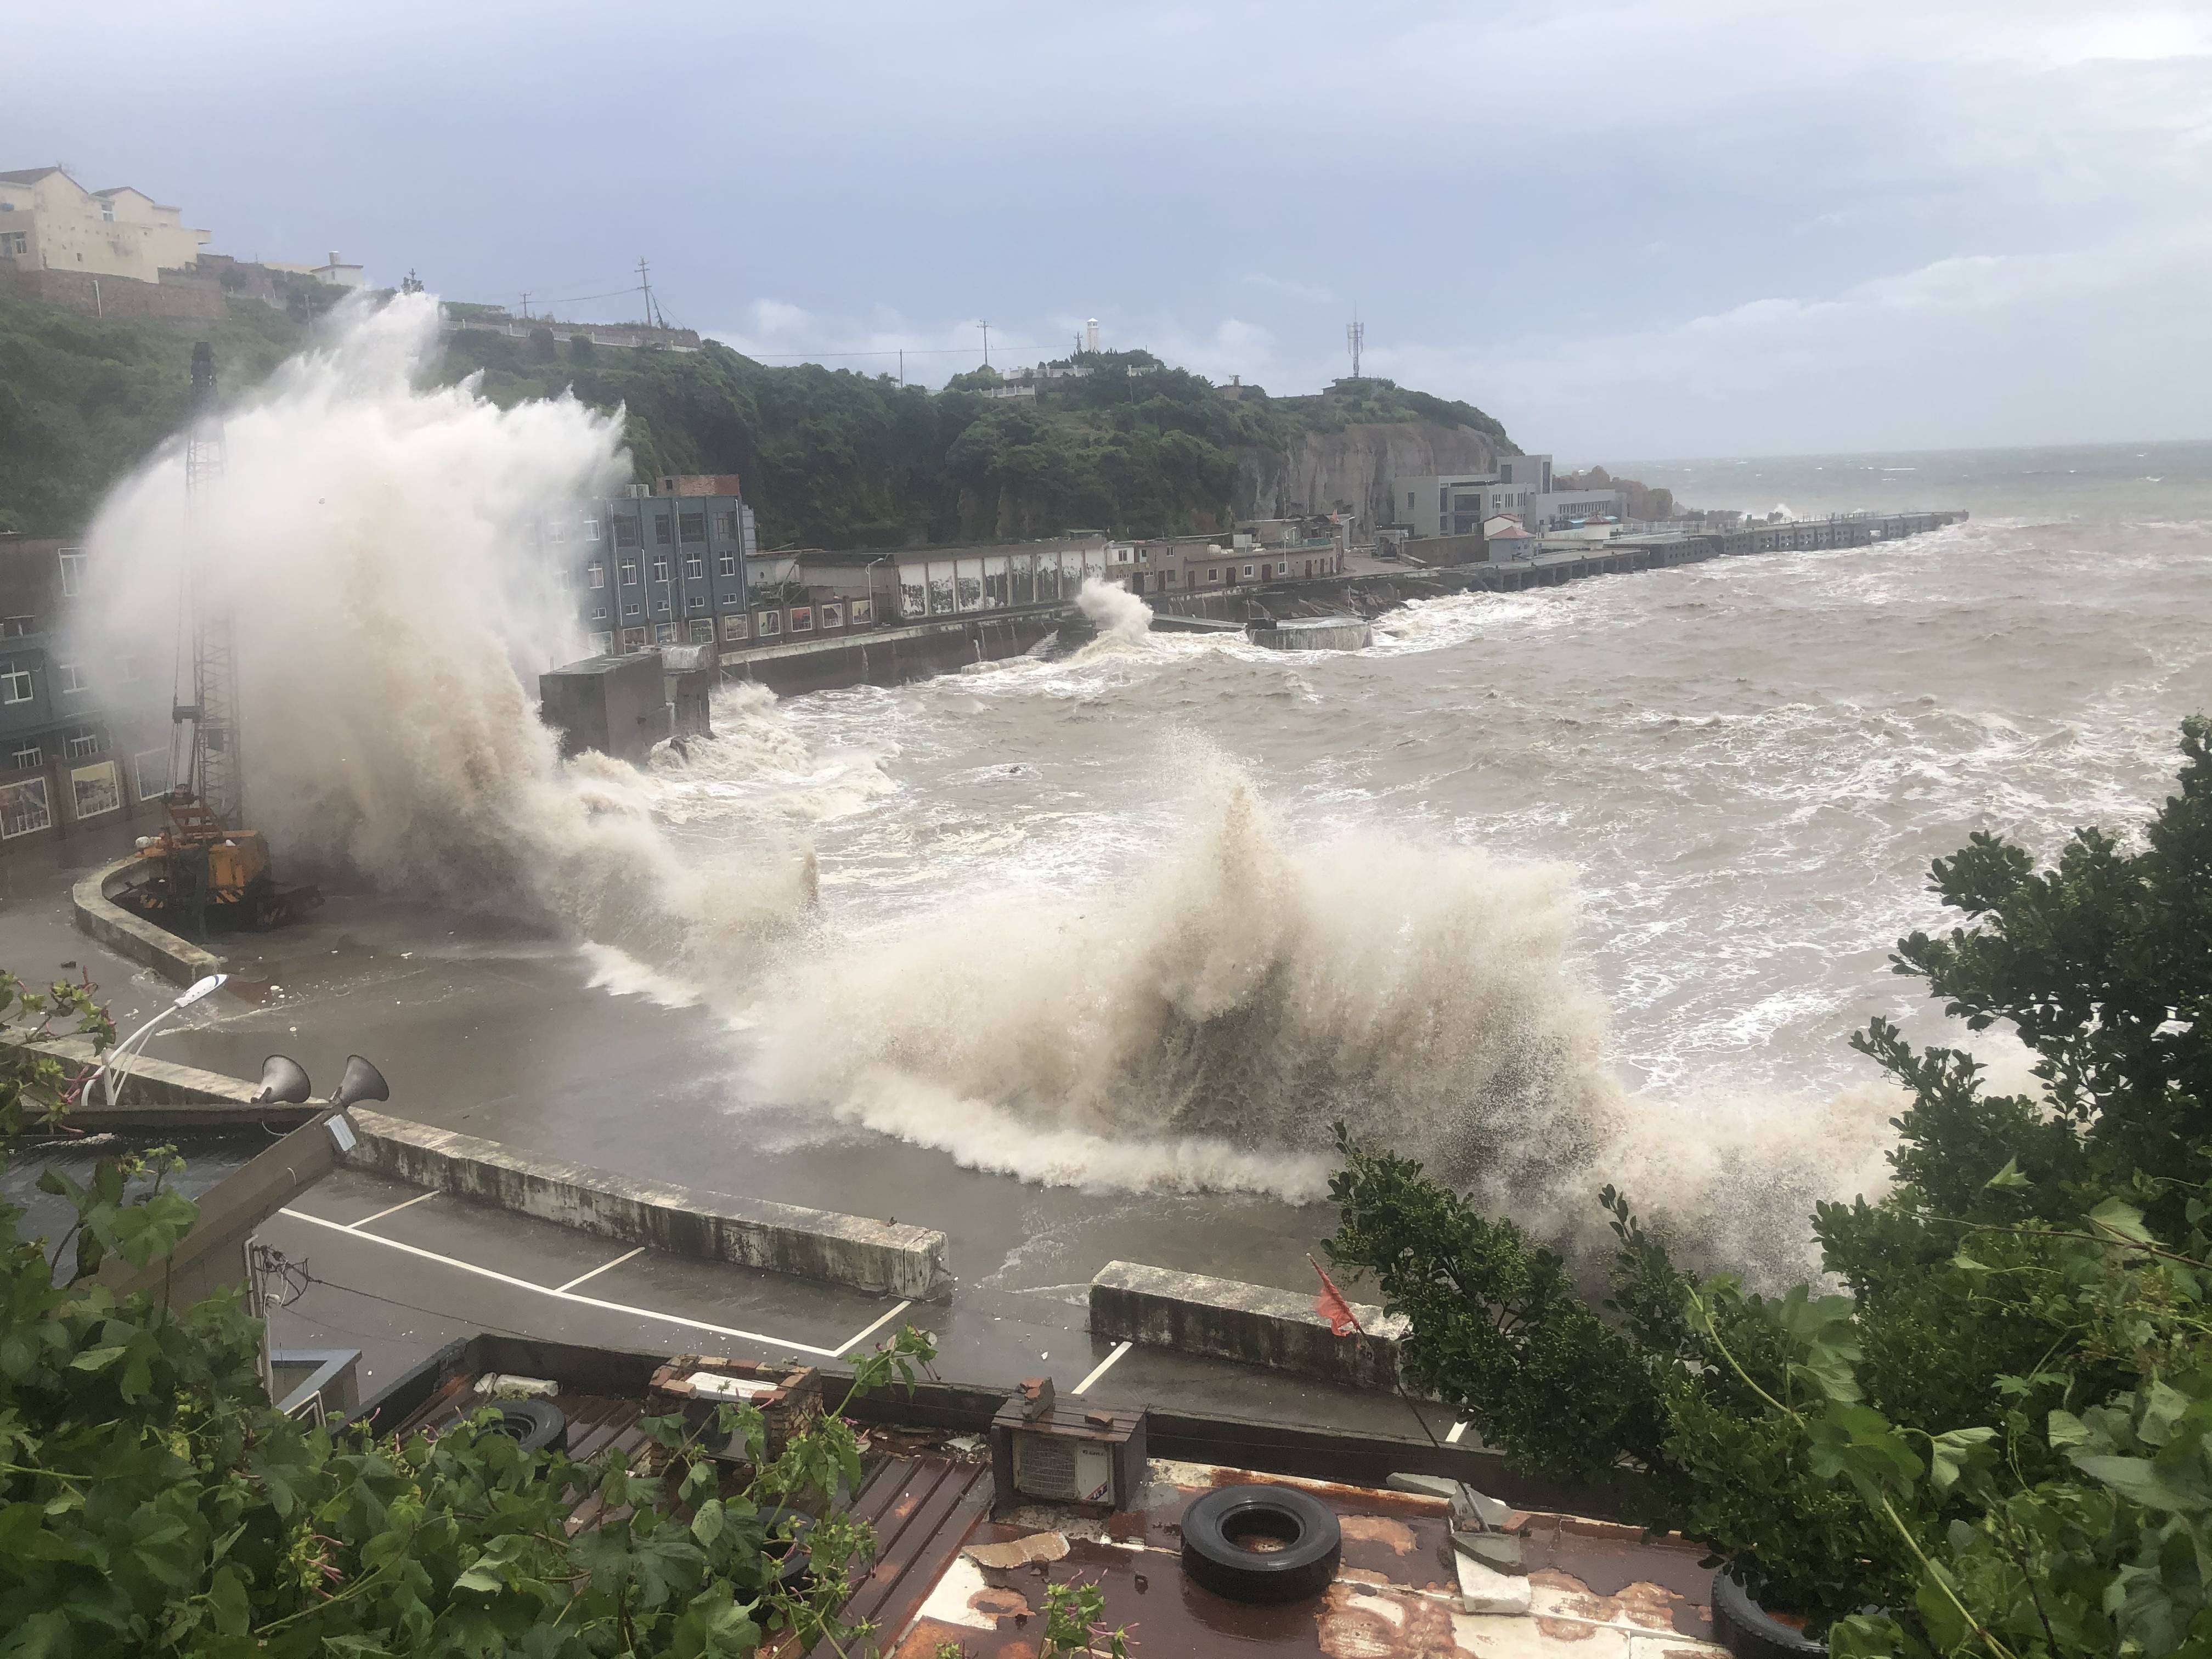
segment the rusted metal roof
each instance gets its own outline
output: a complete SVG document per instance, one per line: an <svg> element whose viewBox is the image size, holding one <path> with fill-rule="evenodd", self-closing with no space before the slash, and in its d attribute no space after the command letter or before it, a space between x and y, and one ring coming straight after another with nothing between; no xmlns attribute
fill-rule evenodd
<svg viewBox="0 0 2212 1659"><path fill-rule="evenodd" d="M1525 1527L1533 1607L1528 1614L1469 1613L1460 1610L1447 1505L1428 1497L1298 1480L1339 1514L1344 1552L1335 1582L1316 1601L1269 1607L1230 1601L1183 1579L1180 1559L1180 1516L1207 1486L1255 1480L1247 1472L1166 1465L1175 1481L1153 1483L1141 1508L1087 1523L1053 1510L1021 1510L1004 1523L980 1520L968 1534L972 1544L1012 1543L1060 1522L1068 1543L1062 1557L1000 1570L956 1555L904 1631L885 1623L887 1659L933 1659L945 1644L971 1659L1032 1659L1042 1644L1045 1588L1059 1583L1096 1583L1103 1593L1108 1626L1127 1626L1146 1659L1209 1659L1228 1651L1371 1659L1714 1659L1700 1552L1675 1540L1644 1543L1633 1529L1549 1515L1515 1516Z"/></svg>

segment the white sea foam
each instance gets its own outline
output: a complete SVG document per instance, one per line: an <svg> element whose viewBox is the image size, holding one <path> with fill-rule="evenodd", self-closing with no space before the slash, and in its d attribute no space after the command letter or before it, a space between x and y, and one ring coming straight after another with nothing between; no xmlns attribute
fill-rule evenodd
<svg viewBox="0 0 2212 1659"><path fill-rule="evenodd" d="M439 343L435 303L409 295L380 308L349 305L319 347L292 360L228 414L226 472L201 503L205 609L234 616L250 817L291 855L342 861L394 891L527 915L659 963L720 955L734 938L778 925L805 897L797 853L771 846L744 860L679 855L655 815L655 790L633 768L590 754L564 765L535 711L535 672L580 653L573 603L557 589L529 530L541 515L628 476L618 453L621 423L566 398L498 409L471 383L435 389L419 384ZM116 490L91 528L88 550L112 603L103 617L105 653L126 641L165 666L175 634L184 504L183 459L172 447Z"/></svg>

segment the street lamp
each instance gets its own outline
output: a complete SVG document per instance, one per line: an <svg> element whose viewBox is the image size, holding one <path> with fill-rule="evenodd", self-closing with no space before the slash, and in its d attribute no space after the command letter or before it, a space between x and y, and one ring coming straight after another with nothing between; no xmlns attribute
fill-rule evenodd
<svg viewBox="0 0 2212 1659"><path fill-rule="evenodd" d="M227 981L227 975L215 974L198 980L110 1052L92 1082L98 1084L104 1077L106 1104L111 1110L117 1105L118 1086L116 1077L121 1061L151 1034L156 1026L173 1014L195 1004L222 987Z"/></svg>

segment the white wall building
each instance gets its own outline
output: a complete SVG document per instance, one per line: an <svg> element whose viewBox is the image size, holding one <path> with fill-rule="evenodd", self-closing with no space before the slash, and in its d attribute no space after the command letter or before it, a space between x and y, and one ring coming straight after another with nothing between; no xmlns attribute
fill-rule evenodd
<svg viewBox="0 0 2212 1659"><path fill-rule="evenodd" d="M0 173L0 263L21 270L52 269L156 283L161 270L188 270L198 264L199 248L210 240L210 233L182 226L180 209L156 203L143 191L129 185L89 191L58 166Z"/></svg>

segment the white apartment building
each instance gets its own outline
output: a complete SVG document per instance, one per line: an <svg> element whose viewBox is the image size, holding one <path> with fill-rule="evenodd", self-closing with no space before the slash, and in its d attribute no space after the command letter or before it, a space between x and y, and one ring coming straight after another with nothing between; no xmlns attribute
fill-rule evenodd
<svg viewBox="0 0 2212 1659"><path fill-rule="evenodd" d="M1494 471L1480 474L1424 475L1393 479L1393 510L1398 522L1410 526L1418 538L1475 534L1486 520L1500 514L1512 514L1533 532L1560 526L1576 520L1620 514L1620 496L1614 489L1555 489L1552 456L1547 453L1501 457Z"/></svg>
<svg viewBox="0 0 2212 1659"><path fill-rule="evenodd" d="M0 173L0 264L23 270L54 269L156 283L161 270L191 269L211 233L182 226L179 208L161 204L133 186L88 191L58 166Z"/></svg>

